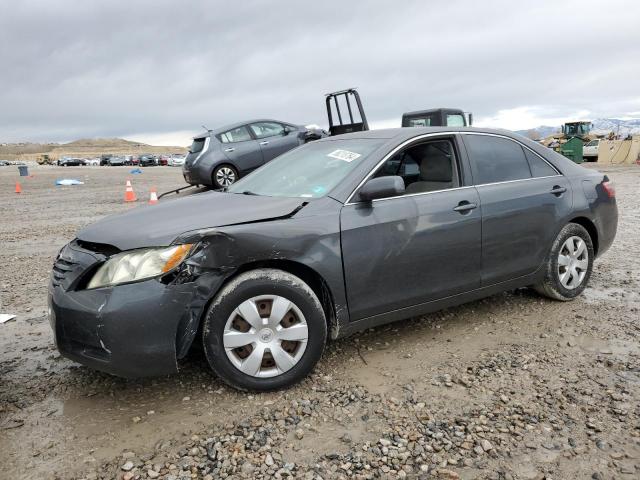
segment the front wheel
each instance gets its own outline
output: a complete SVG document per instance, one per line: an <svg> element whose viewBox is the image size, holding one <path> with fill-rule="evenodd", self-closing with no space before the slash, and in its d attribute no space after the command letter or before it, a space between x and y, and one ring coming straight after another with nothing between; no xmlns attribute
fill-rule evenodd
<svg viewBox="0 0 640 480"><path fill-rule="evenodd" d="M535 290L543 295L556 300L568 301L573 299L583 292L586 287L592 271L595 256L592 239L586 229L580 225L573 223L568 223L560 232L554 242L546 261L545 277L542 282L534 286Z"/></svg>
<svg viewBox="0 0 640 480"><path fill-rule="evenodd" d="M226 285L217 295L208 310L203 327L203 343L206 357L211 368L227 384L242 390L267 391L287 387L303 379L313 368L320 359L326 341L327 327L323 308L313 290L299 278L286 272L274 269L258 269L241 274Z"/></svg>
<svg viewBox="0 0 640 480"><path fill-rule="evenodd" d="M220 189L228 187L237 181L238 177L238 172L233 166L229 165L219 165L213 170L212 178L213 188Z"/></svg>

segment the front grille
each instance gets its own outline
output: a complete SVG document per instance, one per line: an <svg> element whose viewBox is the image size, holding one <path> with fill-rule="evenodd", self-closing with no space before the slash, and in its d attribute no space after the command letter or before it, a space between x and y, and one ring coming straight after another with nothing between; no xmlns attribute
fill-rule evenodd
<svg viewBox="0 0 640 480"><path fill-rule="evenodd" d="M83 241L81 246L80 242L74 240L63 248L58 255L52 267L51 280L52 287L60 287L67 291L76 289L80 285L84 285L87 275L95 272L96 267L103 263L108 258L107 253L117 252L118 250L113 246L101 244L94 244Z"/></svg>
<svg viewBox="0 0 640 480"><path fill-rule="evenodd" d="M72 271L76 263L68 260L63 259L58 257L54 263L52 271L52 285L56 286L60 285L64 281L67 274Z"/></svg>

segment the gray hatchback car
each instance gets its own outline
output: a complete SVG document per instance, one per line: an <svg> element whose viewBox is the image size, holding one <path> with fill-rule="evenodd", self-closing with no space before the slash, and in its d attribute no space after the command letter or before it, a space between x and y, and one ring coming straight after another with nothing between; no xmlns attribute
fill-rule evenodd
<svg viewBox="0 0 640 480"><path fill-rule="evenodd" d="M319 140L285 153L221 192L205 192L109 217L83 229L57 256L50 284L50 317L59 350L66 356L93 367L126 377L173 373L198 337L211 367L225 382L243 389L268 390L287 386L305 377L321 357L327 338L335 339L363 329L449 307L514 288L531 286L547 297L566 302L576 297L586 288L596 257L606 251L614 240L618 218L614 189L606 175L583 167L530 140L508 132L446 127L438 128L407 128L352 133Z"/></svg>
<svg viewBox="0 0 640 480"><path fill-rule="evenodd" d="M306 142L308 138L308 132L305 127L279 121L278 120L258 120L246 121L225 126L195 137L183 166L183 175L186 182L193 185L204 185L219 189L228 187L241 177L276 157Z"/></svg>

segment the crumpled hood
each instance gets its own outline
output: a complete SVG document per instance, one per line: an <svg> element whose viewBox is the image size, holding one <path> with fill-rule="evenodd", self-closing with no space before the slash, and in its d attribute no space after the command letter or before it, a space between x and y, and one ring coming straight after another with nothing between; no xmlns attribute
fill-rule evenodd
<svg viewBox="0 0 640 480"><path fill-rule="evenodd" d="M178 236L188 231L285 217L295 212L304 202L301 198L271 197L215 192L206 192L173 200L165 201L153 206L139 207L125 213L107 217L81 230L77 236L78 240L112 245L121 250L168 245Z"/></svg>

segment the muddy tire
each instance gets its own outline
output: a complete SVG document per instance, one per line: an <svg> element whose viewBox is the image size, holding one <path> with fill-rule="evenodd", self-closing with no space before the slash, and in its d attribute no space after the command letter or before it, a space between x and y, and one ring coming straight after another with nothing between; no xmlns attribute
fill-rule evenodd
<svg viewBox="0 0 640 480"><path fill-rule="evenodd" d="M544 280L533 288L540 294L555 300L564 301L572 300L583 292L587 285L591 275L595 256L592 239L586 229L580 225L573 223L568 223L560 232L554 242L546 260Z"/></svg>
<svg viewBox="0 0 640 480"><path fill-rule="evenodd" d="M223 164L217 166L212 173L212 185L214 189L220 189L225 188L230 186L234 183L239 179L238 170L231 165L227 164Z"/></svg>
<svg viewBox="0 0 640 480"><path fill-rule="evenodd" d="M327 326L322 305L310 287L296 276L277 269L258 269L241 274L226 285L217 295L208 309L203 326L203 344L206 357L211 368L226 384L242 390L261 391L274 390L290 386L301 380L309 374L321 357L326 342Z"/></svg>

